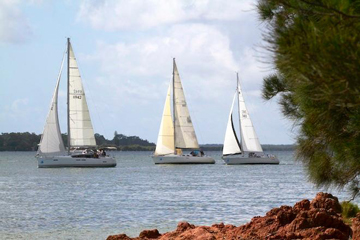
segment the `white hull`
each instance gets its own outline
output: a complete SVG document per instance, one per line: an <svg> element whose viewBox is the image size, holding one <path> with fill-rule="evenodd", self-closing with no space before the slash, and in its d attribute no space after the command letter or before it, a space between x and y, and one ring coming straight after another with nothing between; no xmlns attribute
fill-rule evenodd
<svg viewBox="0 0 360 240"><path fill-rule="evenodd" d="M231 156L222 156L223 161L224 159L225 164L230 165L249 164L279 164L279 160L274 156L269 156L265 155L260 157L249 157L241 155L233 155Z"/></svg>
<svg viewBox="0 0 360 240"><path fill-rule="evenodd" d="M38 159L38 167L41 168L52 168L73 167L115 167L116 165L116 161L114 157L110 157L106 156L107 157L91 158L80 157L62 156L58 156L50 157L40 156L36 158Z"/></svg>
<svg viewBox="0 0 360 240"><path fill-rule="evenodd" d="M201 156L181 155L166 155L164 156L152 156L153 160L155 164L214 164L215 162L216 161L212 158L207 156Z"/></svg>

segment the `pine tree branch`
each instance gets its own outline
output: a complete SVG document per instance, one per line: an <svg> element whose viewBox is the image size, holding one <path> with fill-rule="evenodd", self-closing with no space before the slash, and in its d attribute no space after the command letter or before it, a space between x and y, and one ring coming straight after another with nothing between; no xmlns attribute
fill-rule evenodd
<svg viewBox="0 0 360 240"><path fill-rule="evenodd" d="M360 19L360 16L356 15L350 15L343 12L332 7L329 7L321 3L317 4L316 3L305 0L299 0L302 2L313 6L320 7L325 9L330 10L339 14L343 16L344 17L349 18L353 18Z"/></svg>

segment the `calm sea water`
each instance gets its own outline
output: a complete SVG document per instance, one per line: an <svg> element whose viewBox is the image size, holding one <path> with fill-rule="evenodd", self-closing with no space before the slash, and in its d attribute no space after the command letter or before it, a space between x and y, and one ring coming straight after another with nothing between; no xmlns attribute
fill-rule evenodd
<svg viewBox="0 0 360 240"><path fill-rule="evenodd" d="M294 161L293 152L269 152L277 155L281 161L280 165L249 165L227 166L222 163L220 152L207 152L217 160L215 165L154 165L149 152L114 152L118 164L116 168L83 168L38 169L34 152L0 152L0 239L105 239L108 235L125 233L131 236L137 236L141 230L157 228L161 232L175 229L179 221L186 221L198 225L209 225L222 222L236 225L240 225L250 221L253 216L263 215L272 208L284 205L291 205L305 198L312 199L319 190L308 182L302 165ZM340 200L345 200L347 196L344 192L327 191L337 195Z"/></svg>

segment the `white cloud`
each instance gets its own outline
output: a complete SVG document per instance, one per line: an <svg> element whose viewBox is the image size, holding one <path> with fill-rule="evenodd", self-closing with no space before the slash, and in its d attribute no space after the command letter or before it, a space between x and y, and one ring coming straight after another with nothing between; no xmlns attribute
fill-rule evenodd
<svg viewBox="0 0 360 240"><path fill-rule="evenodd" d="M24 107L26 107L29 101L27 98L22 98L24 99L18 99L14 101L11 105L9 110L13 112L20 112L22 111Z"/></svg>
<svg viewBox="0 0 360 240"><path fill-rule="evenodd" d="M126 134L142 136L152 141L156 140L157 132L166 91L172 75L172 58L175 57L192 117L200 142L206 142L221 143L233 94L236 86L236 71L238 71L242 82L248 107L254 117L262 119L264 111L260 91L263 77L265 74L261 69L263 65L256 60L256 50L251 46L245 46L241 48L237 60L231 47L231 38L214 26L203 24L179 24L169 27L159 35L148 36L127 42L122 41L117 43L98 42L96 52L91 55L83 56L83 60L94 62L100 65L101 73L96 77L93 91L101 91L95 102L101 106L100 112L104 111L101 115L108 116L106 125ZM112 103L110 108L106 107L108 101ZM274 107L267 107L270 112ZM272 110L272 117L276 116ZM130 119L123 116L132 116Z"/></svg>
<svg viewBox="0 0 360 240"><path fill-rule="evenodd" d="M188 21L209 20L224 20L226 21L239 19L242 15L241 13L253 9L253 1L247 0L229 0L225 1L219 0L189 0L185 1L171 0L146 0L148 1L136 0L131 1L123 0L83 0L78 16L78 19L87 23L89 22L91 26L97 29L103 29L113 31L123 29L129 29L134 30L138 28L143 29Z"/></svg>
<svg viewBox="0 0 360 240"><path fill-rule="evenodd" d="M31 4L39 5L43 4L44 0L26 0Z"/></svg>
<svg viewBox="0 0 360 240"><path fill-rule="evenodd" d="M29 112L28 107L29 99L27 98L20 98L22 99L17 99L15 100L10 104L6 106L5 105L1 115L5 118L6 117L12 119L12 121L16 121L16 122L27 116L28 112Z"/></svg>
<svg viewBox="0 0 360 240"><path fill-rule="evenodd" d="M42 129L45 119L47 112L45 114L42 110L41 105L34 104L34 96L14 99L7 104L0 105L0 116L1 128L1 132L34 132L39 133ZM51 102L43 101L46 106L46 112L50 103Z"/></svg>
<svg viewBox="0 0 360 240"><path fill-rule="evenodd" d="M137 99L143 98L148 100L156 97L159 92L162 93L164 89L159 88L159 83L167 84L171 77L172 69L172 58L176 57L178 68L180 72L180 76L185 79L184 87L191 86L195 89L203 89L196 94L192 89L188 90L191 95L202 98L207 98L207 92L211 91L213 97L227 85L226 83L237 68L238 64L235 60L230 47L229 39L214 27L201 24L188 24L186 25L175 25L162 35L154 36L134 42L128 44L123 42L115 44L107 44L103 42L98 44L97 51L93 56L88 56L88 59L97 60L101 65L102 70L106 75L106 80L107 84L112 83L115 89L117 88L121 89L122 94L136 95Z"/></svg>
<svg viewBox="0 0 360 240"><path fill-rule="evenodd" d="M258 52L253 48L262 41L253 0L191 0L186 1L168 0L118 0L47 1L39 0L0 0L0 42L25 42L31 35L30 20L36 27L36 32L54 49L56 45L52 38L60 38L48 32L49 23L43 20L49 13L47 8L40 7L37 11L24 10L30 5L54 4L56 8L52 26L58 26L59 34L73 34L76 40L75 48L77 55L95 131L111 138L114 130L129 135L137 135L155 142L158 132L166 91L172 77L172 58L175 57L183 84L190 111L200 143L222 143L229 110L236 83L235 71L239 73L249 110L260 138L267 140L262 136L270 136L270 142L288 142L287 137L281 136L283 117L278 114L275 102L265 105L260 96L262 79L269 67L258 61ZM43 99L32 91L21 95L30 100L9 100L1 105L0 121L3 129L19 130L40 129L46 116L54 83L48 88L48 97ZM32 50L24 53L25 57L35 51L40 53L30 57L37 62L43 62L43 57L50 49L40 44L31 43ZM62 130L66 130L66 98L63 89L59 94L59 113ZM31 75L32 71L28 71L26 77L17 77L22 86L30 86L30 82L24 84L21 79L38 77L38 73ZM79 24L69 25L75 17L92 27L85 29ZM57 68L54 76L46 72L44 79L50 79L56 76ZM103 34L95 29L112 31ZM41 86L45 83L39 81L31 82ZM47 68L53 65L47 62L43 67ZM73 15L75 10L79 10L78 14Z"/></svg>
<svg viewBox="0 0 360 240"><path fill-rule="evenodd" d="M32 34L32 30L29 24L27 19L21 10L19 6L21 2L20 0L0 0L0 41L7 43L21 43L26 41Z"/></svg>

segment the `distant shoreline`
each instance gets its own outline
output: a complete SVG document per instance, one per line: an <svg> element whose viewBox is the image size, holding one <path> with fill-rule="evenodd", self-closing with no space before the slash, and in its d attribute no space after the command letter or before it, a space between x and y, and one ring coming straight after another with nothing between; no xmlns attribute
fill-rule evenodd
<svg viewBox="0 0 360 240"><path fill-rule="evenodd" d="M153 143L141 138L137 136L128 136L121 134L119 134L115 131L113 139L109 140L104 137L104 136L97 133L95 134L95 138L98 148L115 148L119 151L155 151L156 145ZM36 151L38 147L40 141L41 135L33 133L26 132L22 133L18 132L14 132L10 133L0 133L0 151ZM295 150L295 145L291 144L263 144L262 147L264 151L291 151ZM200 148L204 151L222 151L223 144L200 144ZM65 146L67 146L67 134L62 134L63 141Z"/></svg>
<svg viewBox="0 0 360 240"><path fill-rule="evenodd" d="M292 144L264 144L262 145L261 145L264 151L294 151L296 147L296 145ZM224 144L202 144L204 145L200 145L201 149L205 151L222 151L223 145Z"/></svg>
<svg viewBox="0 0 360 240"><path fill-rule="evenodd" d="M143 146L137 146L133 148L130 146L119 146L120 149L114 150L106 150L109 152L144 152L148 151L149 152L153 152L155 149L155 147L152 149L147 146L143 148L141 147ZM296 146L297 145L270 145L266 144L268 145L262 145L262 147L265 152L268 151L294 151ZM218 144L218 146L212 146L200 145L200 148L204 151L222 151L222 144ZM1 149L0 152L36 152L36 150L7 150ZM99 148L103 148L100 145ZM214 145L216 144L211 144Z"/></svg>

